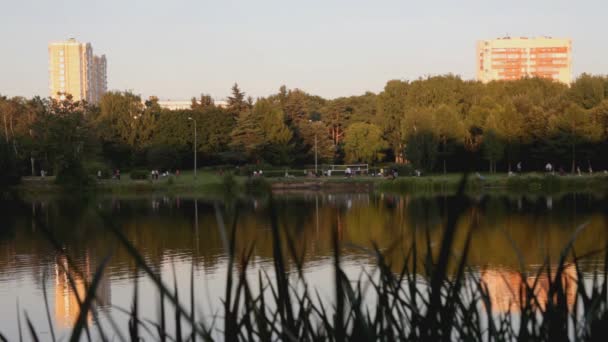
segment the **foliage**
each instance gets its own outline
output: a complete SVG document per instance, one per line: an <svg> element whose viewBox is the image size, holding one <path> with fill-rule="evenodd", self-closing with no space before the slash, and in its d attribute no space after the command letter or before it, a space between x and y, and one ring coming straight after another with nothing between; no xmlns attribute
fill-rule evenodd
<svg viewBox="0 0 608 342"><path fill-rule="evenodd" d="M345 131L346 137L344 144L344 148L346 155L345 159L349 163L363 162L370 163L383 159L381 151L387 147L387 145L383 139L381 129L374 124L364 123L352 123Z"/></svg>
<svg viewBox="0 0 608 342"><path fill-rule="evenodd" d="M497 81L486 84L463 80L453 75L427 77L410 81L390 80L380 93L327 99L281 85L277 93L254 101L235 83L226 108L217 107L210 95L203 94L193 100L191 110L163 110L153 95L143 103L139 96L130 92L107 92L97 107L75 102L69 97L60 102L42 98L0 97L0 130L13 153L18 174L39 175L41 170L54 173L68 154L81 161L98 160L113 168L189 167L193 165L193 150L197 151L199 165L262 163L300 167L312 164L315 158L322 163L341 163L354 160L406 163L410 161L427 172L487 169L485 160L491 160L492 170L510 171L514 163L521 162L530 170L540 170L548 161L561 166L571 163L570 172L582 165L598 170L608 169L608 162L600 152L608 146L608 77L583 74L568 87L548 79L530 78L513 81ZM376 128L370 144L362 144L361 127L378 127L382 138L377 140ZM157 154L159 145L167 147L165 162L147 156ZM488 153L498 151L498 140L502 146L502 153Z"/></svg>
<svg viewBox="0 0 608 342"><path fill-rule="evenodd" d="M484 158L489 162L489 169L490 173L496 173L496 162L502 160L504 153L504 145L500 138L497 135L494 130L490 129L484 132L483 145L482 144Z"/></svg>
<svg viewBox="0 0 608 342"><path fill-rule="evenodd" d="M173 170L178 168L178 155L174 148L164 145L155 145L148 148L146 153L147 163L150 167L159 170Z"/></svg>

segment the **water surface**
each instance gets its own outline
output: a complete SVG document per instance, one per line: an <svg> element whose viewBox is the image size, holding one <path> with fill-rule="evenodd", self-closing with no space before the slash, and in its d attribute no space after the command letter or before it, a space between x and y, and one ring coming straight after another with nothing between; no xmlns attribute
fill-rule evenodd
<svg viewBox="0 0 608 342"><path fill-rule="evenodd" d="M78 314L78 308L74 292L69 285L67 272L72 272L77 290L83 293L86 279L90 279L101 260L112 254L98 292L99 301L94 309L99 321L90 316L89 323L93 329L96 323L107 327L107 317L113 317L126 332L126 318L119 308L129 308L136 278L140 289L142 316L155 320L158 315L158 293L104 223L104 217L111 220L138 249L151 267L171 284L175 274L182 302L189 303L190 275L193 263L199 317L210 318L220 310L220 299L224 296L227 261L224 232L218 228L215 207L219 208L226 225L230 227L236 217L236 250L238 256L253 247L250 277L254 280L259 271L266 270L272 278L272 245L268 199L243 199L227 203L219 200L161 196L140 197L102 197L85 200L69 200L52 197L28 201L5 200L1 201L0 246L0 331L11 340L18 338L16 305L25 311L45 339L50 338L42 291L47 292L50 315L57 335L65 337ZM306 279L330 302L332 297L333 273L332 233L335 229L342 247L344 269L350 278L359 279L362 268L374 269L373 244L377 244L391 262L395 272L399 272L413 242L436 251L441 241L443 225L458 203L449 196L426 196L349 193L313 193L277 195L275 206L283 236L292 237L298 255L303 254ZM460 219L453 254L458 257L468 228L474 230L469 258L470 270L488 283L495 311L508 310L515 298L509 288L522 281L517 272L522 264L528 269L538 268L545 261L556 262L563 248L581 225L585 225L574 243L577 255L592 254L584 269L589 272L602 256L593 256L608 240L608 216L605 212L607 199L588 195L571 194L558 197L524 196L483 196L470 198ZM43 226L47 228L75 264L70 264L66 256L57 252ZM293 264L288 269L295 275Z"/></svg>

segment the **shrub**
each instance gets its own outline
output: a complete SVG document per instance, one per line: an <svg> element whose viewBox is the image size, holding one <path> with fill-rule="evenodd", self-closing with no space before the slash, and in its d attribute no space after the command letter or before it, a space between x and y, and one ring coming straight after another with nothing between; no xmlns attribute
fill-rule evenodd
<svg viewBox="0 0 608 342"><path fill-rule="evenodd" d="M132 170L130 174L130 178L134 180L144 180L148 178L148 172L144 170Z"/></svg>
<svg viewBox="0 0 608 342"><path fill-rule="evenodd" d="M55 182L65 188L72 189L81 189L89 186L93 183L92 179L85 169L81 161L76 158L66 158L57 163L56 172L56 177Z"/></svg>

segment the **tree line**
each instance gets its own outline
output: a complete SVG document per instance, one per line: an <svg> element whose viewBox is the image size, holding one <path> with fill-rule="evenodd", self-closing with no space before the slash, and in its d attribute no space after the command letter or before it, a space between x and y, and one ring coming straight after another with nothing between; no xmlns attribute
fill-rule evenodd
<svg viewBox="0 0 608 342"><path fill-rule="evenodd" d="M69 95L63 100L0 96L0 113L2 121L0 149L0 167L5 175L37 174L42 170L70 178L94 169L123 169L144 168L175 169L192 167L192 149L197 150L203 165L229 165L258 164L301 166L313 163L316 150L320 163L405 163L424 172L457 172L467 169L507 172L520 162L525 170L539 170L548 162L567 171L608 168L608 161L602 155L608 140L608 77L584 74L569 86L545 79L531 78L514 81L497 81L486 84L449 75L422 78L412 81L390 80L379 94L370 92L357 96L327 99L282 85L276 94L253 100L235 84L225 106L217 106L208 94L193 99L190 110L170 110L161 108L155 96L144 101L132 92L107 92L98 105L72 101ZM194 147L195 121L198 139Z"/></svg>

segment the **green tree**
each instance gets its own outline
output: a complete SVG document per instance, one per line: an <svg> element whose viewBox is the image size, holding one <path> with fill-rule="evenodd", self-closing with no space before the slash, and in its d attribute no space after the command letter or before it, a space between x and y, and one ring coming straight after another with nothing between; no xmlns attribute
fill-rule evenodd
<svg viewBox="0 0 608 342"><path fill-rule="evenodd" d="M259 150L263 144L264 140L259 122L251 111L243 113L239 116L235 127L231 134L231 141L230 145L237 151L243 152L246 156L249 159L258 161L258 154Z"/></svg>
<svg viewBox="0 0 608 342"><path fill-rule="evenodd" d="M386 83L385 90L378 95L378 118L384 133L385 138L393 152L395 158L395 162L400 163L406 161L403 154L404 140L405 140L401 130L402 122L405 116L406 105L408 89L408 83L397 80L393 80Z"/></svg>
<svg viewBox="0 0 608 342"><path fill-rule="evenodd" d="M464 140L466 132L463 122L458 113L452 106L445 105L441 105L433 112L433 127L440 143L440 151L439 155L443 158L443 174L447 173L447 163L446 161L448 157L452 152L450 148L455 142L460 143Z"/></svg>
<svg viewBox="0 0 608 342"><path fill-rule="evenodd" d="M405 157L417 168L428 172L432 171L438 155L439 139L435 132L435 125L432 108L410 108L401 123L401 133L405 138Z"/></svg>
<svg viewBox="0 0 608 342"><path fill-rule="evenodd" d="M85 107L83 103L73 101L69 94L66 99L61 101L53 100L49 109L49 113L39 120L33 127L34 134L44 148L44 152L52 163L57 183L63 186L71 188L81 188L89 185L91 180L84 167L85 160L94 158L97 151L97 143L90 126L85 119Z"/></svg>
<svg viewBox="0 0 608 342"><path fill-rule="evenodd" d="M96 119L97 132L103 141L120 142L134 149L141 147L141 142L138 135L139 129L138 129L142 122L139 120L145 109L140 97L130 92L108 92L102 98L99 105L100 109L99 115Z"/></svg>
<svg viewBox="0 0 608 342"><path fill-rule="evenodd" d="M235 83L231 90L232 94L228 97L227 104L227 110L235 115L239 115L248 111L250 107L246 100L245 92L241 91L237 83Z"/></svg>
<svg viewBox="0 0 608 342"><path fill-rule="evenodd" d="M377 126L373 124L359 122L349 125L345 132L344 147L346 161L350 163L357 162L373 163L383 158L381 151L387 147L387 145L382 136L382 130Z"/></svg>
<svg viewBox="0 0 608 342"><path fill-rule="evenodd" d="M482 149L484 158L489 162L489 173L496 173L496 163L502 159L504 154L504 145L497 133L492 129L488 129L483 133L483 138Z"/></svg>
<svg viewBox="0 0 608 342"><path fill-rule="evenodd" d="M577 162L576 147L584 142L589 142L598 141L602 135L602 130L600 125L596 122L596 118L582 108L575 104L569 104L561 115L557 115L552 118L551 126L554 133L563 137L570 147L571 151L571 171L573 174L576 170Z"/></svg>
<svg viewBox="0 0 608 342"><path fill-rule="evenodd" d="M199 100L197 100L195 96L191 100L192 104L191 105L191 109L193 110L204 111L206 110L215 108L215 102L211 96L212 95L205 94L201 94Z"/></svg>
<svg viewBox="0 0 608 342"><path fill-rule="evenodd" d="M573 102L585 109L591 109L597 105L606 98L606 92L608 91L605 87L607 78L600 76L595 76L583 73L572 83L569 91L570 97Z"/></svg>

